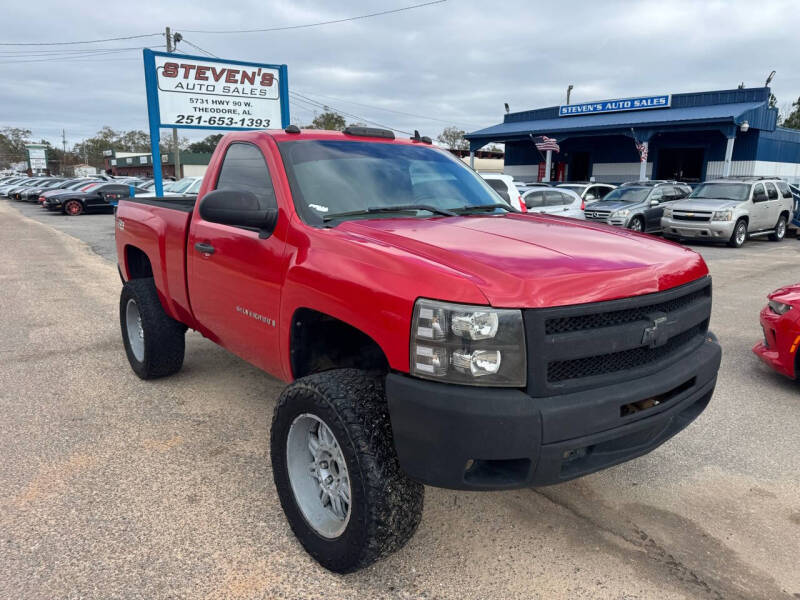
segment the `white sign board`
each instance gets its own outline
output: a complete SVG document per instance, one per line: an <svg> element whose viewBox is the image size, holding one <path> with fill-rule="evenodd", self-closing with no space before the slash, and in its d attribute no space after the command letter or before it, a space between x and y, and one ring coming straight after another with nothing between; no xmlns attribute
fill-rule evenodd
<svg viewBox="0 0 800 600"><path fill-rule="evenodd" d="M282 116L279 86L280 78L279 68L273 68L190 58L177 55L155 55L154 59L156 84L161 127L189 127L242 129L265 128L281 128Z"/></svg>
<svg viewBox="0 0 800 600"><path fill-rule="evenodd" d="M46 148L42 147L27 147L28 151L30 166L31 170L47 170Z"/></svg>

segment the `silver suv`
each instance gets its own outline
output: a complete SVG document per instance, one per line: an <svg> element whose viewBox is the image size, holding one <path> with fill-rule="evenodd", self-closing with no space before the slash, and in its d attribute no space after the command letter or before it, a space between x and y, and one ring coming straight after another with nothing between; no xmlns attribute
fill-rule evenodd
<svg viewBox="0 0 800 600"><path fill-rule="evenodd" d="M768 235L772 241L781 241L785 235L787 224L791 218L793 210L793 200L791 190L786 182L778 178L758 177L731 177L704 182L697 186L688 198L666 207L660 222L664 237L669 239L688 238L725 242L732 247L741 247L749 236Z"/></svg>

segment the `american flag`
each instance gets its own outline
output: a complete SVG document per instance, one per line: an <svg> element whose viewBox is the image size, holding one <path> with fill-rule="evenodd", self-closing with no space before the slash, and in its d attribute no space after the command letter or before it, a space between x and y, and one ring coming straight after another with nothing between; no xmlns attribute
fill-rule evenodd
<svg viewBox="0 0 800 600"><path fill-rule="evenodd" d="M540 152L549 151L560 152L560 148L556 140L556 139L545 136L540 136L536 137L531 137L536 147Z"/></svg>
<svg viewBox="0 0 800 600"><path fill-rule="evenodd" d="M648 154L648 143L636 143L636 147L640 155L640 162L647 162Z"/></svg>

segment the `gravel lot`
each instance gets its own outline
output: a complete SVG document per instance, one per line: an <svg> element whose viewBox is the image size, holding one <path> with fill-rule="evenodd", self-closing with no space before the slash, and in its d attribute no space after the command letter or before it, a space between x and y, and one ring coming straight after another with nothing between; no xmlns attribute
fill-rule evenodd
<svg viewBox="0 0 800 600"><path fill-rule="evenodd" d="M1 598L660 598L800 598L800 387L763 367L749 350L760 336L757 314L768 291L800 278L800 241L753 241L740 250L698 245L714 276L713 328L725 351L717 391L707 411L688 429L646 457L573 482L543 489L496 493L467 493L428 488L422 526L405 549L362 572L346 576L331 575L307 557L288 529L274 491L268 458L268 421L282 384L193 333L188 335L185 368L173 378L146 383L133 376L121 347L117 311L120 284L115 265L112 215L68 217L0 199L0 290L0 532Z"/></svg>

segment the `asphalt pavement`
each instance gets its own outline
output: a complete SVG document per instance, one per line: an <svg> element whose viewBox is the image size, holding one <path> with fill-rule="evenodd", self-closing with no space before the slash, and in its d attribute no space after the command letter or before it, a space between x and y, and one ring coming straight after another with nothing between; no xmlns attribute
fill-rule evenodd
<svg viewBox="0 0 800 600"><path fill-rule="evenodd" d="M362 572L340 577L325 571L308 557L290 533L274 490L268 457L270 416L282 384L194 333L188 334L185 366L176 376L152 382L141 381L129 370L120 339L118 315L119 280L115 265L111 214L68 217L0 199L0 480L0 598L653 598L800 598L800 387L763 367L749 350L761 335L757 316L769 291L800 279L800 241L754 241L739 249L699 245L715 279L712 326L725 351L717 390L708 410L688 429L645 457L570 483L536 490L472 493L426 488L424 518L416 535L404 549Z"/></svg>

